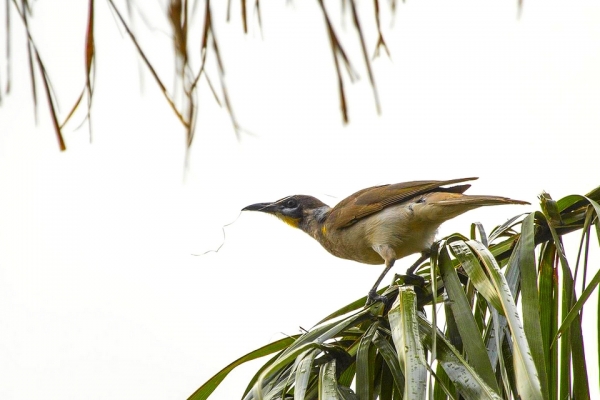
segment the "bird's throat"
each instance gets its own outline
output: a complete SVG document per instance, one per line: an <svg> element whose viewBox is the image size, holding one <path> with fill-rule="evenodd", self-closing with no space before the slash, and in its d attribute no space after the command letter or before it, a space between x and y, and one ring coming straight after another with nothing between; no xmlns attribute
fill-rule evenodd
<svg viewBox="0 0 600 400"><path fill-rule="evenodd" d="M299 228L301 218L294 218L280 214L277 214L277 217L287 224L295 228Z"/></svg>

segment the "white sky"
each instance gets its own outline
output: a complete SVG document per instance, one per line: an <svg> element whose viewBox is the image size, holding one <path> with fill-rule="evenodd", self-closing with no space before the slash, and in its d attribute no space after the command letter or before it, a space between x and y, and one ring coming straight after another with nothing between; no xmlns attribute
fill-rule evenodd
<svg viewBox="0 0 600 400"><path fill-rule="evenodd" d="M105 2L98 2L96 27L98 66L93 118L94 143L89 144L87 129L67 129L67 152L60 154L40 90L39 125L34 123L22 35L13 36L13 93L3 99L0 114L0 399L180 399L188 396L218 370L240 356L268 342L309 327L330 312L365 294L382 269L333 258L307 236L259 213L246 213L226 229L226 240L219 252L197 257L190 255L218 247L222 240L221 227L237 218L241 207L298 193L315 195L331 205L362 187L418 179L447 179L479 175L470 193L503 195L532 202L532 207L507 206L474 211L444 225L439 235L468 231L471 221L482 221L488 230L512 216L536 208L537 196L544 189L557 199L572 193L584 194L599 184L598 134L600 126L600 5L595 2L526 1L519 20L515 2L437 1L400 3L393 30L383 21L393 60L383 57L374 62L383 113L377 116L352 29L343 37L362 79L348 89L351 124L342 127L331 55L316 2L296 2L291 6L263 2L264 40L252 19L250 35L243 37L235 1L232 24L217 21L231 99L240 124L256 135L236 140L225 111L216 107L207 91L202 91L199 124L188 171L184 173L184 132L147 73L143 72L129 40L120 34ZM65 114L83 84L83 42L86 1L34 2L34 32ZM170 86L171 54L164 24L157 22L156 32L144 43ZM213 399L238 399L259 363L230 374ZM589 312L588 346L595 344L595 324ZM597 391L597 370L590 374L591 389ZM411 264L410 259L397 262L396 272ZM147 12L150 18L160 5L153 2ZM225 3L215 2L215 12L223 13ZM590 367L599 365L590 351ZM5 82L4 60L0 77Z"/></svg>

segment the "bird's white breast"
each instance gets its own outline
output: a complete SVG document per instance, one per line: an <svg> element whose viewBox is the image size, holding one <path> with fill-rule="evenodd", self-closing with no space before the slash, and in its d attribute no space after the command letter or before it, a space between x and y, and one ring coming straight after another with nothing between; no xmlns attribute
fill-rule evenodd
<svg viewBox="0 0 600 400"><path fill-rule="evenodd" d="M360 220L352 226L331 233L330 239L336 243L336 251L332 253L336 256L369 264L381 264L385 261L381 257L373 248L383 245L391 246L396 254L396 259L402 258L411 254L418 253L430 248L434 241L437 230L440 224L421 220L415 210L422 205L412 202L408 202L385 208L381 211Z"/></svg>
<svg viewBox="0 0 600 400"><path fill-rule="evenodd" d="M414 207L419 205L412 203L407 203L389 207L369 217L370 221L365 221L369 231L367 235L372 246L381 245L389 245L394 249L397 259L402 258L411 254L418 253L430 248L434 241L439 225L430 221L422 221L415 212Z"/></svg>

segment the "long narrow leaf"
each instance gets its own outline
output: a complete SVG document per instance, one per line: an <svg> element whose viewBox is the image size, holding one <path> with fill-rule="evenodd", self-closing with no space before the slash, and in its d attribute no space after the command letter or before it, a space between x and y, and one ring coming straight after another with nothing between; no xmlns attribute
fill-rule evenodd
<svg viewBox="0 0 600 400"><path fill-rule="evenodd" d="M542 246L538 270L539 270L539 282L540 320L542 339L542 345L545 357L548 387L548 393L555 393L558 386L556 358L556 354L551 345L552 339L555 335L557 322L557 312L556 303L558 295L557 278L557 272L554 266L556 259L555 257L556 249L553 242L549 242Z"/></svg>
<svg viewBox="0 0 600 400"><path fill-rule="evenodd" d="M561 399L570 397L572 384L571 375L572 377L571 360L571 350L570 341L571 329L567 329L563 334L560 341L559 360L559 396L558 398ZM562 267L562 281L561 292L560 317L558 318L564 319L571 307L571 303L573 287L573 283L571 277L570 272L568 268Z"/></svg>
<svg viewBox="0 0 600 400"><path fill-rule="evenodd" d="M294 400L304 400L306 392L311 373L312 366L315 358L318 353L318 350L313 350L308 352L302 359L298 365L295 376L294 395Z"/></svg>
<svg viewBox="0 0 600 400"><path fill-rule="evenodd" d="M267 378L286 368L290 362L296 359L301 354L309 350L316 349L320 349L321 345L315 342L311 342L298 347L292 352L288 352L262 372L253 389L254 396L260 400L265 398L265 389L267 381Z"/></svg>
<svg viewBox="0 0 600 400"><path fill-rule="evenodd" d="M373 337L377 331L378 322L372 324L361 339L356 356L356 381L357 393L360 399L365 399L369 400L373 398L374 368L373 362L374 360L374 355L371 350Z"/></svg>
<svg viewBox="0 0 600 400"><path fill-rule="evenodd" d="M336 311L330 314L318 322L316 325L319 325L325 322L348 313L354 311L363 307L367 299L367 295L363 297L358 299L350 303ZM380 289L380 292L382 292L386 289Z"/></svg>
<svg viewBox="0 0 600 400"><path fill-rule="evenodd" d="M542 328L540 322L540 309L542 305L539 298L538 287L537 267L535 260L535 251L534 222L539 213L532 213L523 220L521 227L521 237L513 254L509 262L518 264L521 271L521 280L523 323L523 327L532 357L535 363L542 391L544 398L548 398L548 388L546 368L547 362L543 346L543 339ZM558 214L557 209L552 214Z"/></svg>
<svg viewBox="0 0 600 400"><path fill-rule="evenodd" d="M233 369L242 364L249 361L274 353L289 346L297 338L293 337L287 337L269 344L251 352L236 360L230 364L211 378L190 396L188 400L206 400L209 396L223 380Z"/></svg>
<svg viewBox="0 0 600 400"><path fill-rule="evenodd" d="M563 320L557 332L556 336L553 341L553 344L557 339L569 326L579 315L579 313L585 303L589 298L600 282L600 269L587 286L583 292L580 297L570 310L566 317Z"/></svg>
<svg viewBox="0 0 600 400"><path fill-rule="evenodd" d="M519 219L528 214L520 214L511 218L501 225L493 229L488 238L488 242L493 242L497 238L501 236L509 230L516 225L520 223Z"/></svg>
<svg viewBox="0 0 600 400"><path fill-rule="evenodd" d="M321 366L319 376L319 400L340 400L340 397L338 393L338 386L336 376L336 361L335 359Z"/></svg>
<svg viewBox="0 0 600 400"><path fill-rule="evenodd" d="M499 391L495 378L494 372L491 364L479 330L471 312L471 308L468 302L455 270L452 266L447 249L443 248L440 252L438 265L447 290L450 306L467 355L469 362L482 378L483 378L487 385L497 392Z"/></svg>
<svg viewBox="0 0 600 400"><path fill-rule="evenodd" d="M542 391L535 362L533 361L526 336L519 318L515 302L507 282L504 277L500 272L497 264L491 253L483 246L479 243L474 241L468 241L467 244L475 251L490 275L492 281L496 287L496 292L500 294L504 313L507 319L507 323L512 335L514 342L514 358L518 390L520 397L533 400L543 399Z"/></svg>
<svg viewBox="0 0 600 400"><path fill-rule="evenodd" d="M583 336L581 324L581 318L577 318L577 323L571 323L571 347L573 367L573 399L590 400L590 391L588 377L587 366L584 347Z"/></svg>
<svg viewBox="0 0 600 400"><path fill-rule="evenodd" d="M379 391L379 400L393 400L393 393L395 386L394 379L385 361L381 366L381 371L380 378L378 383Z"/></svg>
<svg viewBox="0 0 600 400"><path fill-rule="evenodd" d="M255 374L248 384L242 396L245 400L249 393L252 389L255 383L259 377L262 372L271 365L278 359L281 354L281 353L277 354L266 362Z"/></svg>
<svg viewBox="0 0 600 400"><path fill-rule="evenodd" d="M443 367L441 363L438 362L435 375L435 379L433 395L434 400L446 400L449 398L453 400L458 398L458 393L455 386L448 376Z"/></svg>
<svg viewBox="0 0 600 400"><path fill-rule="evenodd" d="M395 351L391 344L378 333L373 337L373 342L382 356L384 360L387 364L393 378L395 384L397 388L400 392L404 392L404 374L403 374L398 360L398 356Z"/></svg>
<svg viewBox="0 0 600 400"><path fill-rule="evenodd" d="M438 355L437 360L444 369L450 379L456 386L461 395L468 399L488 399L501 400L499 394L489 387L473 367L471 367L455 348L450 344L442 333L436 329L436 340L438 343ZM427 320L422 317L418 317L418 328L424 344L430 348L433 340L432 334L432 326Z"/></svg>
<svg viewBox="0 0 600 400"><path fill-rule="evenodd" d="M330 322L326 323L311 330L305 334L300 336L297 340L281 353L280 358L286 357L288 353L293 352L299 347L311 342L316 341L322 343L335 335L352 324L352 323L356 323L368 316L369 310L364 310L360 312L348 317L344 321Z"/></svg>
<svg viewBox="0 0 600 400"><path fill-rule="evenodd" d="M494 332L495 332L493 336L495 340L495 348L498 352L495 358L497 358L499 362L499 371L502 378L502 382L503 388L505 393L510 393L510 381L508 375L506 366L504 362L504 358L501 353L502 351L502 342L505 336L505 335L499 333L504 331L500 328L502 324L506 324L506 318L500 315L497 309L490 307Z"/></svg>
<svg viewBox="0 0 600 400"><path fill-rule="evenodd" d="M459 261L469 276L471 281L481 295L485 297L487 301L494 305L498 311L503 312L502 305L499 294L495 290L494 286L479 264L478 259L466 244L462 241L453 241L450 245L453 254Z"/></svg>
<svg viewBox="0 0 600 400"><path fill-rule="evenodd" d="M485 341L491 363L494 367L499 361L502 363L504 362L498 358L502 351L502 348L498 347L498 343L504 343L505 339L504 337L507 330L508 323L506 319L503 315L498 314L498 315L494 317L498 319L498 328L492 323L486 332ZM520 269L518 265L508 264L505 271L505 279L512 297L516 299L520 289ZM512 365L506 365L505 368L513 368ZM496 256L492 249L489 250ZM520 237L520 235L514 235Z"/></svg>
<svg viewBox="0 0 600 400"><path fill-rule="evenodd" d="M419 335L416 311L416 296L412 288L408 287L401 287L399 293L398 298L392 307L388 315L394 343L405 378L405 383L404 398L407 400L424 398L427 381L426 375L427 373L426 362L424 352Z"/></svg>
<svg viewBox="0 0 600 400"><path fill-rule="evenodd" d="M328 323L318 327L301 336L295 343L286 350L286 352L292 352L297 347L313 341L317 342L321 344L330 339L353 324L357 324L369 316L369 309L365 309L341 321L328 322ZM281 355L285 357L285 352Z"/></svg>

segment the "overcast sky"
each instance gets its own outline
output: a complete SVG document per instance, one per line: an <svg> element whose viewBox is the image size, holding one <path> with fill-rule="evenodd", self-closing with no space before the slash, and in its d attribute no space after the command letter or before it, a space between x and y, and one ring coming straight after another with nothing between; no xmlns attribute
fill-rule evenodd
<svg viewBox="0 0 600 400"><path fill-rule="evenodd" d="M0 118L0 399L183 399L219 370L240 356L271 341L308 328L330 312L366 294L382 268L333 258L309 237L264 214L239 212L250 203L272 201L291 194L311 194L331 205L363 187L420 179L445 179L479 176L469 193L501 195L532 202L532 206L507 206L476 210L443 225L439 236L468 231L472 221L481 221L488 231L516 214L537 209L537 195L544 189L556 199L569 194L583 194L600 185L598 147L600 114L600 5L596 2L526 1L518 19L516 2L414 1L399 5L393 28L387 18L383 25L392 56L373 61L383 112L378 116L349 18L344 39L362 79L347 89L351 124L342 126L332 59L317 2L263 4L263 37L252 18L249 35L243 36L235 1L232 23L226 24L220 2L213 2L232 104L242 126L249 132L237 140L225 110L217 107L208 91L202 91L197 135L184 171L185 134L103 1L97 4L97 75L93 114L93 141L90 145L87 129L72 124L65 130L68 151L60 154L40 90L37 127L32 106L24 43L18 19L14 18L12 93L2 99ZM86 1L34 2L33 28L65 115L83 85L83 41ZM169 86L172 63L165 23L160 22L145 43ZM213 399L238 399L259 363L231 373ZM146 11L151 20L161 6L153 1ZM412 258L397 262L396 273L411 265ZM592 390L597 390L597 371L591 371ZM5 83L5 60L1 60L1 80ZM222 245L218 252L193 256ZM597 325L588 313L591 334ZM591 335L587 343L591 349L597 337ZM589 365L598 365L591 350Z"/></svg>

